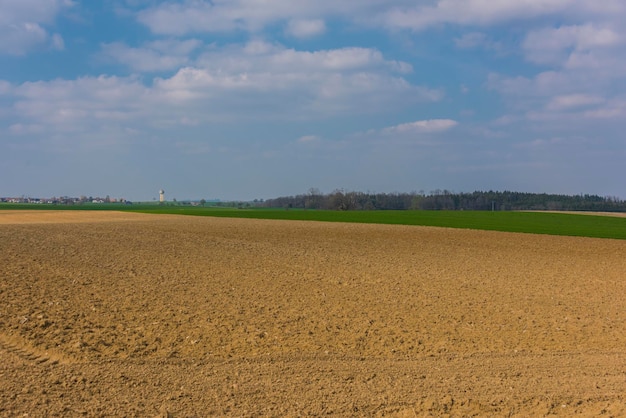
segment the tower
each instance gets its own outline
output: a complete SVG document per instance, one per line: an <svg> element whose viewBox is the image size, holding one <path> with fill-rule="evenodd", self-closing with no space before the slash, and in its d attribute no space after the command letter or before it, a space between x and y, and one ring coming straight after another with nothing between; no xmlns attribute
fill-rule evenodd
<svg viewBox="0 0 626 418"><path fill-rule="evenodd" d="M159 192L159 202L161 202L161 203L165 201L165 194L164 190L161 189Z"/></svg>

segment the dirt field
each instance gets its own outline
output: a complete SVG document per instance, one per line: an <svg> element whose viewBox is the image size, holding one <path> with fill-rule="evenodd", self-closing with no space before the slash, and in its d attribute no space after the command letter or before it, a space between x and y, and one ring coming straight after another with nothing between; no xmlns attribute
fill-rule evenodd
<svg viewBox="0 0 626 418"><path fill-rule="evenodd" d="M417 227L209 218L103 212L0 212L0 416L173 416L458 416L626 416L626 241Z"/></svg>

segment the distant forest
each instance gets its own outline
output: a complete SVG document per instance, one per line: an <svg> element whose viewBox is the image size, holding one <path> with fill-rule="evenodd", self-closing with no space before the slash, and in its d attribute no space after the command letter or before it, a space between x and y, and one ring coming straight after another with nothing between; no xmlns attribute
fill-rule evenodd
<svg viewBox="0 0 626 418"><path fill-rule="evenodd" d="M477 191L470 193L455 193L445 190L437 190L428 194L422 193L377 193L347 192L343 190L336 190L329 194L322 194L316 189L311 189L307 194L269 199L259 204L259 206L274 208L349 210L481 210L486 211L537 210L626 212L626 201L613 197L603 197L595 195L564 195L527 193L504 191Z"/></svg>

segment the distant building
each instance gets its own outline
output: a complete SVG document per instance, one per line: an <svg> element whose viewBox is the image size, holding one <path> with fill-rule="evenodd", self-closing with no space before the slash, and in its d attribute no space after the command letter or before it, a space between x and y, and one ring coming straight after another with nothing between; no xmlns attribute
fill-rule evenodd
<svg viewBox="0 0 626 418"><path fill-rule="evenodd" d="M161 189L159 192L159 201L161 202L165 202L165 194L164 190Z"/></svg>

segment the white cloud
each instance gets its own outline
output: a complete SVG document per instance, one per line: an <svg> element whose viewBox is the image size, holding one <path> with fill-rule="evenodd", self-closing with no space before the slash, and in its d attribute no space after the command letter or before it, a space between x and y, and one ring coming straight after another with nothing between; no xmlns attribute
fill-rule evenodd
<svg viewBox="0 0 626 418"><path fill-rule="evenodd" d="M187 0L180 2L167 1L140 11L137 15L139 21L147 26L155 33L173 35L182 35L191 33L218 32L241 30L256 32L269 25L279 22L315 21L322 20L326 17L346 17L352 20L367 21L371 20L370 16L378 14L389 8L390 2L386 0L302 0L295 2L291 0L274 0L270 2L257 0L216 0L211 2L202 0ZM411 0L394 0L391 4L402 5L411 4Z"/></svg>
<svg viewBox="0 0 626 418"><path fill-rule="evenodd" d="M75 80L55 80L47 82L28 82L13 88L14 106L16 125L23 131L28 131L28 126L43 126L52 134L56 132L80 132L92 129L97 129L113 122L118 123L131 120L139 115L142 111L140 103L149 92L136 79L99 76L101 77L86 77Z"/></svg>
<svg viewBox="0 0 626 418"><path fill-rule="evenodd" d="M214 151L213 150L210 145L204 142L192 141L178 141L174 144L180 153L190 155L195 155L208 154Z"/></svg>
<svg viewBox="0 0 626 418"><path fill-rule="evenodd" d="M442 99L442 93L437 90L414 85L398 74L398 70L406 70L401 63L385 60L380 51L363 48L352 48L317 51L299 51L261 42L212 49L195 63L179 69L171 76L147 80L137 77L116 77L112 76L84 77L74 80L60 80L29 82L18 85L0 84L0 93L10 104L13 134L34 134L41 132L74 136L79 140L82 134L115 130L123 136L130 132L157 130L162 128L185 127L189 129L216 123L225 124L244 121L313 120L380 112L392 112L415 103L436 101ZM107 44L104 50L121 60L125 57L121 52L128 53L128 64L139 70L171 68L168 61L151 60L160 53L168 54L179 49L186 53L196 48L197 42L180 43L169 40L145 44L142 48L155 54L146 58L140 54L133 58L131 52L137 52L121 44ZM435 125L427 124L422 129L436 130Z"/></svg>
<svg viewBox="0 0 626 418"><path fill-rule="evenodd" d="M223 2L191 1L181 3L167 2L138 12L138 20L147 26L155 33L173 35L182 35L190 33L216 32L229 31L245 28L249 23L245 20L246 13L245 9L238 9L236 5Z"/></svg>
<svg viewBox="0 0 626 418"><path fill-rule="evenodd" d="M507 115L501 116L492 121L491 124L492 125L496 127L506 127L518 122L522 119L521 116L517 115L509 115L511 114Z"/></svg>
<svg viewBox="0 0 626 418"><path fill-rule="evenodd" d="M73 6L74 2L66 0L0 0L0 9L2 12L0 15L0 25L9 25L18 22L30 22L49 23L53 21L62 8Z"/></svg>
<svg viewBox="0 0 626 418"><path fill-rule="evenodd" d="M187 67L182 69L171 78L155 80L155 86L167 99L177 103L189 105L208 100L219 114L250 118L284 118L289 116L304 119L323 117L339 114L370 113L384 110L390 107L417 101L434 101L440 99L441 95L438 91L412 85L405 80L384 74L363 72L352 73L321 71L308 71L294 70L287 72L221 72L217 70Z"/></svg>
<svg viewBox="0 0 626 418"><path fill-rule="evenodd" d="M42 27L35 23L21 23L8 26L0 27L0 52L15 55L22 55L32 48L45 43L48 38L47 32Z"/></svg>
<svg viewBox="0 0 626 418"><path fill-rule="evenodd" d="M572 94L568 95L556 96L549 101L546 108L550 110L563 111L561 110L580 109L578 108L602 104L606 101L601 97L582 94Z"/></svg>
<svg viewBox="0 0 626 418"><path fill-rule="evenodd" d="M174 100L197 100L210 92L231 92L224 100L224 106L250 106L258 100L267 104L257 111L273 111L276 107L285 107L286 113L301 112L310 112L315 115L337 112L373 112L384 109L396 101L398 106L402 103L440 100L442 95L439 91L413 85L393 73L406 73L412 69L407 63L385 60L379 50L364 48L349 48L315 51L299 51L260 41L253 41L243 46L236 45L207 52L198 59L195 66L181 69L176 75L168 79L157 80L156 84Z"/></svg>
<svg viewBox="0 0 626 418"><path fill-rule="evenodd" d="M616 79L623 78L626 73L626 46L621 48L605 49L597 49L586 51L575 51L571 53L563 65L564 70L572 72L585 73L598 83L605 81L612 81Z"/></svg>
<svg viewBox="0 0 626 418"><path fill-rule="evenodd" d="M0 80L0 95L8 95L12 90L12 86L9 82L4 80Z"/></svg>
<svg viewBox="0 0 626 418"><path fill-rule="evenodd" d="M583 72L557 71L550 71L541 73L532 78L520 77L508 77L492 74L489 78L488 85L501 93L511 108L522 117L537 122L543 121L560 122L564 128L580 124L586 119L615 118L624 114L623 101L619 98L626 93L626 89L617 87L623 83L623 78L604 80L595 79L591 73Z"/></svg>
<svg viewBox="0 0 626 418"><path fill-rule="evenodd" d="M463 35L459 38L455 38L455 43L457 47L462 48L468 48L466 49L484 46L487 41L487 37L486 34L479 32L470 32L472 33L467 33Z"/></svg>
<svg viewBox="0 0 626 418"><path fill-rule="evenodd" d="M306 135L299 137L296 141L297 143L304 144L308 144L315 143L320 141L320 137L315 135Z"/></svg>
<svg viewBox="0 0 626 418"><path fill-rule="evenodd" d="M548 123L551 128L567 129L572 126L580 126L587 121L590 125L594 119L615 118L623 113L623 109L617 104L626 92L626 48L626 33L621 22L626 18L626 3L613 1L601 2L586 2L570 0L569 9L560 11L558 17L559 25L531 29L524 38L521 46L525 59L531 63L549 67L548 71L541 71L533 75L517 76L490 74L487 86L499 92L511 109L537 126Z"/></svg>
<svg viewBox="0 0 626 418"><path fill-rule="evenodd" d="M557 12L571 5L571 0L520 0L516 1L504 0L440 0L433 6L420 6L408 8L395 8L387 12L384 17L385 24L390 27L420 30L433 25L449 23L467 25L487 25L509 20L529 18Z"/></svg>
<svg viewBox="0 0 626 418"><path fill-rule="evenodd" d="M457 48L466 49L470 49L481 48L486 50L490 50L500 52L503 50L503 45L499 42L492 40L487 34L480 32L471 32L464 34L460 37L454 39L455 44Z"/></svg>
<svg viewBox="0 0 626 418"><path fill-rule="evenodd" d="M51 45L53 49L61 51L65 49L65 44L63 39L61 35L55 33L52 37L51 41Z"/></svg>
<svg viewBox="0 0 626 418"><path fill-rule="evenodd" d="M272 64L281 65L304 67L315 68L319 70L328 70L332 71L343 70L350 70L382 66L386 66L392 69L401 72L408 72L412 70L409 64L395 61L388 61L384 59L382 53L376 49L348 47L339 49L308 52L296 51L292 49L287 49L283 50L271 57Z"/></svg>
<svg viewBox="0 0 626 418"><path fill-rule="evenodd" d="M446 131L458 125L458 122L450 119L431 119L429 120L423 120L401 124L385 128L381 131L384 134L390 135L395 134L408 134L431 133L441 132Z"/></svg>
<svg viewBox="0 0 626 418"><path fill-rule="evenodd" d="M350 20L354 23L364 25L382 25L392 29L404 28L418 30L441 24L478 25L483 26L518 20L547 16L554 16L578 18L592 16L610 17L625 13L626 6L622 0L607 0L595 2L584 0L423 0L300 0L296 2L289 0L262 1L258 0L187 0L178 2L170 1L157 3L139 12L137 18L155 33L173 35L182 35L191 33L218 32L240 30L257 32L270 25L281 22L313 22L336 17ZM317 32L312 27L307 30Z"/></svg>
<svg viewBox="0 0 626 418"><path fill-rule="evenodd" d="M604 106L594 109L584 111L584 117L592 119L614 119L618 121L623 121L626 117L626 98L619 98L611 100Z"/></svg>
<svg viewBox="0 0 626 418"><path fill-rule="evenodd" d="M590 124L595 119L614 119L623 114L623 108L619 105L620 99L626 92L626 32L618 22L620 16L624 17L624 7L608 1L606 9L590 7L583 23L569 24L530 30L521 45L526 60L532 63L552 68L530 76L490 75L488 82L489 87L501 93L510 107L536 123L549 123L553 126L561 122L563 128L582 124L586 119Z"/></svg>
<svg viewBox="0 0 626 418"><path fill-rule="evenodd" d="M147 43L146 47L160 52L164 54L173 55L187 55L194 51L202 45L201 41L196 39L178 40L166 39L168 40L159 40Z"/></svg>
<svg viewBox="0 0 626 418"><path fill-rule="evenodd" d="M624 42L625 36L608 27L600 27L590 23L580 25L572 25L555 28L546 28L529 32L522 45L528 60L535 63L544 64L560 65L573 55L599 48L606 48L616 46Z"/></svg>
<svg viewBox="0 0 626 418"><path fill-rule="evenodd" d="M286 33L295 37L300 38L308 38L316 36L323 34L326 30L326 28L324 20L320 19L304 20L306 19L293 19L288 22L286 29Z"/></svg>
<svg viewBox="0 0 626 418"><path fill-rule="evenodd" d="M536 133L548 133L565 136L578 135L591 138L605 137L615 141L620 137L615 135L626 128L623 121L626 120L626 91L624 77L606 79L602 77L594 77L593 72L581 71L574 72L566 69L560 71L545 72L529 78L521 77L512 78L499 76L490 76L490 84L501 93L510 113L503 116L500 121L514 121L520 130Z"/></svg>
<svg viewBox="0 0 626 418"><path fill-rule="evenodd" d="M169 40L161 40L147 43L139 48L130 47L123 43L112 43L102 45L102 55L112 58L122 64L127 66L136 71L143 72L153 72L177 69L184 65L189 64L190 60L189 56L193 51L201 46L202 42L194 39L184 40L185 41Z"/></svg>
<svg viewBox="0 0 626 418"><path fill-rule="evenodd" d="M307 51L300 51L275 44L271 44L261 41L252 41L244 46L233 46L220 50L208 52L199 58L198 65L208 69L232 72L259 72L270 71L276 73L303 72L364 71L390 71L402 73L408 73L412 71L411 65L404 62L385 59L379 50L370 48L350 47L329 50Z"/></svg>
<svg viewBox="0 0 626 418"><path fill-rule="evenodd" d="M472 25L487 26L512 21L529 19L546 16L558 16L562 18L587 18L591 15L609 17L619 14L623 15L626 11L626 6L621 0L608 0L604 2L591 2L587 0L519 0L515 1L505 0L439 0L433 5L422 5L407 7L392 6L382 15L381 22L391 28L403 28L415 30L422 30L431 26L443 24Z"/></svg>
<svg viewBox="0 0 626 418"><path fill-rule="evenodd" d="M71 7L73 3L67 0L0 0L0 54L22 55L39 46L44 46L49 43L54 48L58 49L63 46L58 35L50 35L46 29L46 25L53 23L59 13L65 8Z"/></svg>

